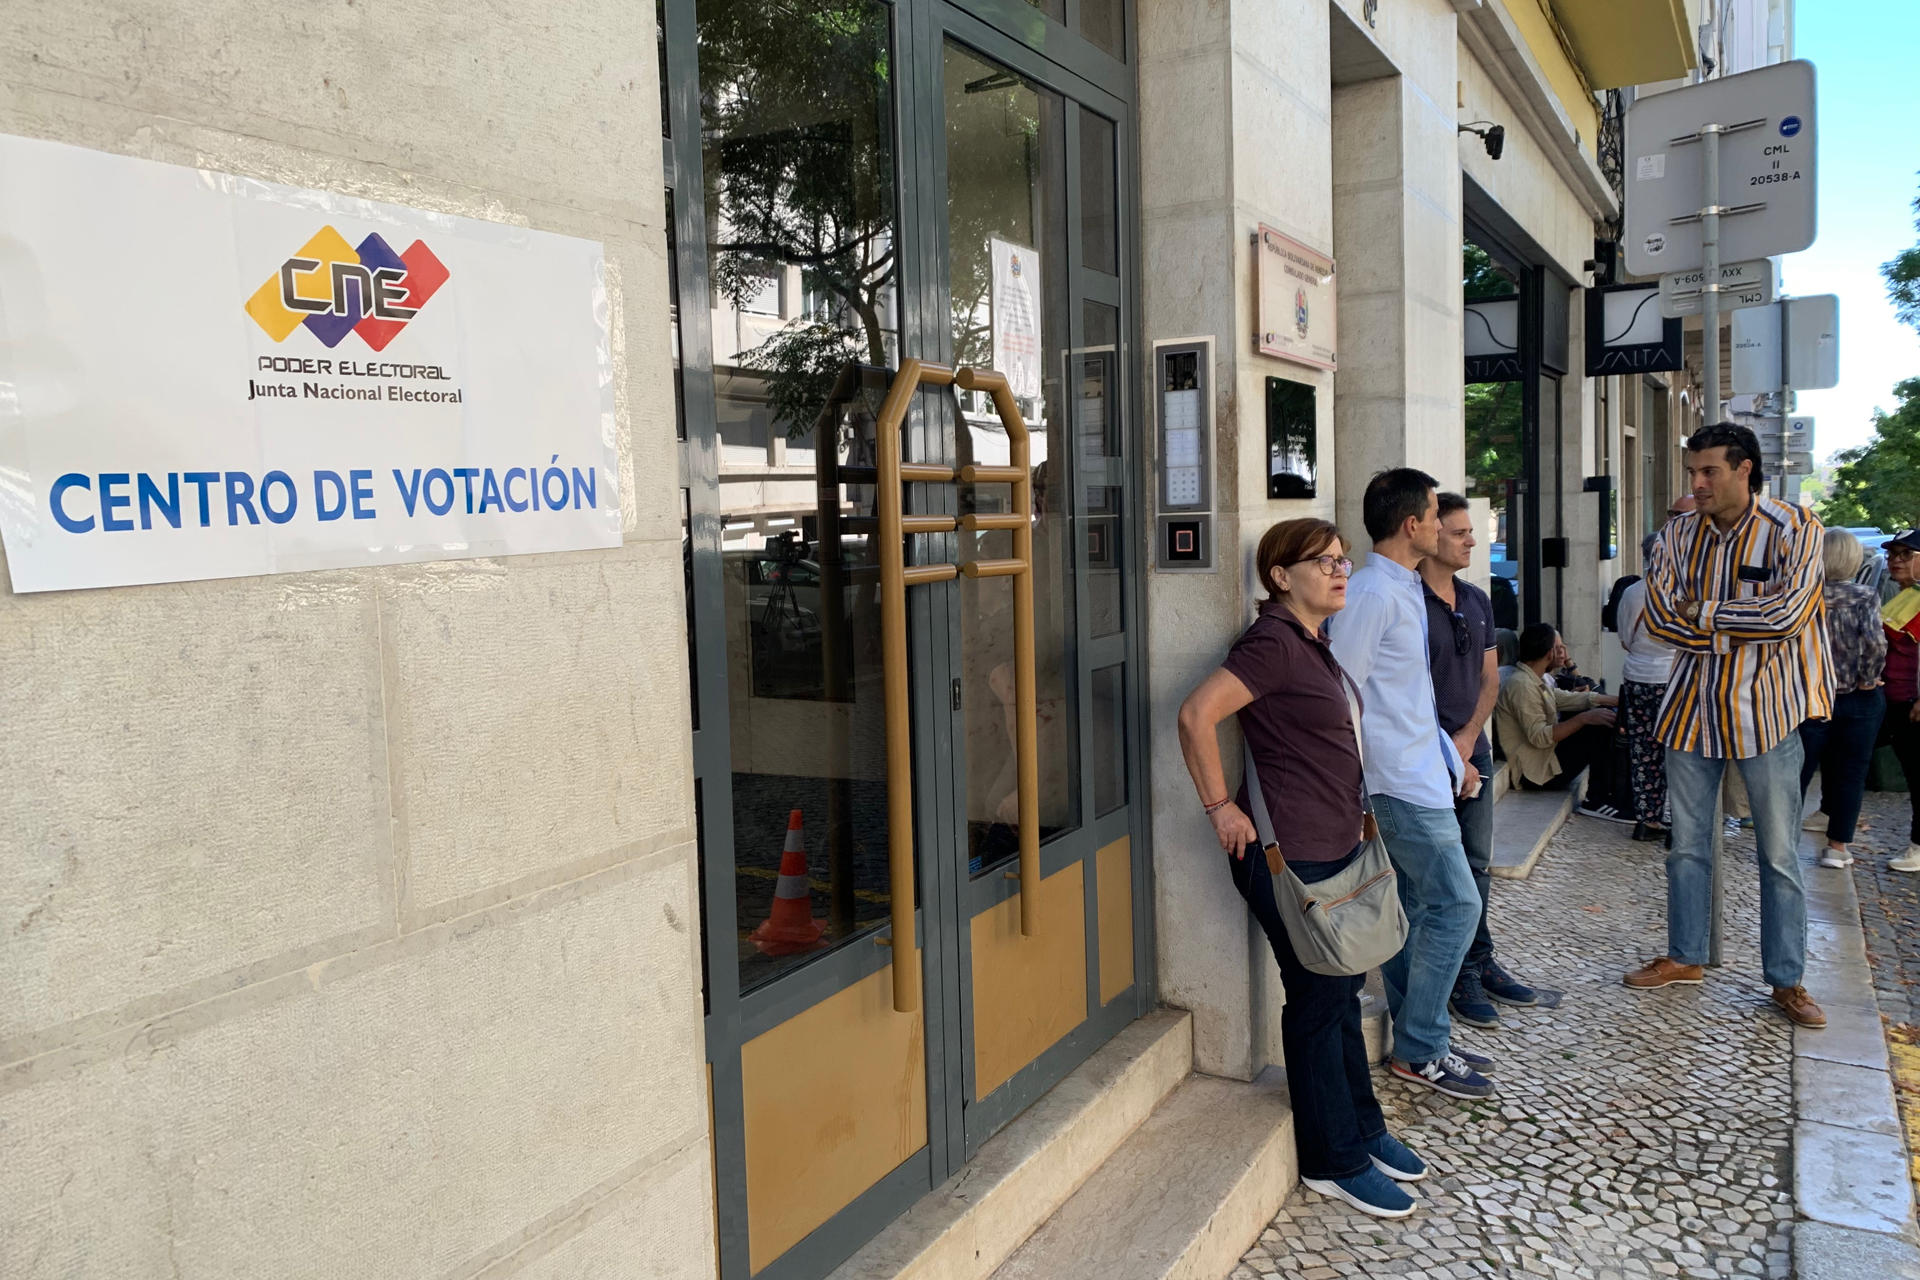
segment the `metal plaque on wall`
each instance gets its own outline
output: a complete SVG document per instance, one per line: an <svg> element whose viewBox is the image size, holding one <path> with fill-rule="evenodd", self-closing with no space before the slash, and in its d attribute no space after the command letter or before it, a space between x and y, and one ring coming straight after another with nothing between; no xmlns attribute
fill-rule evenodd
<svg viewBox="0 0 1920 1280"><path fill-rule="evenodd" d="M1258 352L1330 371L1337 370L1336 335L1335 260L1263 224L1254 235L1256 302L1257 307L1255 341Z"/></svg>

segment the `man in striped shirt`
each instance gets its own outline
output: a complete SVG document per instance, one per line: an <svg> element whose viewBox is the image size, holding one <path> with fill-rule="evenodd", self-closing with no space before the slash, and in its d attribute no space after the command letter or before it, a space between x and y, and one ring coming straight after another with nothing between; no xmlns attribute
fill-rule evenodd
<svg viewBox="0 0 1920 1280"><path fill-rule="evenodd" d="M1701 982L1708 954L1714 805L1728 761L1735 762L1751 800L1760 860L1763 968L1776 1005L1798 1026L1823 1027L1827 1019L1801 986L1806 951L1806 909L1798 857L1802 721L1831 716L1832 678L1822 613L1823 526L1809 511L1764 496L1758 440L1749 429L1719 422L1702 428L1687 441L1686 467L1697 510L1670 521L1659 534L1647 567L1646 628L1679 652L1655 728L1665 746L1673 822L1667 859L1669 952L1625 977L1626 986L1639 990Z"/></svg>

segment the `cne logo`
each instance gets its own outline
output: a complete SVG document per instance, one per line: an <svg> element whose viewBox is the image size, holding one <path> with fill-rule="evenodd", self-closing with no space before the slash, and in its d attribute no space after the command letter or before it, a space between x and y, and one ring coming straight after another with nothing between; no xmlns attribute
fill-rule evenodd
<svg viewBox="0 0 1920 1280"><path fill-rule="evenodd" d="M371 233L354 247L332 226L325 226L252 295L244 309L277 344L303 325L329 349L336 346L353 331L375 351L383 351L447 280L450 272L421 240L415 240L404 253L396 253L378 233Z"/></svg>

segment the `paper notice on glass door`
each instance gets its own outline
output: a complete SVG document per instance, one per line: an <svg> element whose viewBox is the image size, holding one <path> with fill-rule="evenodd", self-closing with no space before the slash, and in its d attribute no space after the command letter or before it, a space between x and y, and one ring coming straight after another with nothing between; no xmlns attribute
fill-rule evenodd
<svg viewBox="0 0 1920 1280"><path fill-rule="evenodd" d="M1038 253L1031 248L995 238L990 240L992 278L990 294L993 366L1007 377L1012 393L1018 400L1038 402L1042 394L1042 336L1040 298L1041 269Z"/></svg>

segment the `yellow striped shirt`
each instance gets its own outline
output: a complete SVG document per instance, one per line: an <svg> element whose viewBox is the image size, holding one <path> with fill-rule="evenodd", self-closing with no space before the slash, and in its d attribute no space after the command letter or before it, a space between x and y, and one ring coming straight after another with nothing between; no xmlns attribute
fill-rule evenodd
<svg viewBox="0 0 1920 1280"><path fill-rule="evenodd" d="M1680 651L1657 722L1657 735L1667 746L1716 758L1751 758L1770 750L1806 720L1829 718L1832 704L1832 672L1823 616L1823 526L1808 510L1756 494L1746 514L1725 534L1705 514L1691 513L1672 519L1660 533L1647 565L1647 621L1649 633ZM1689 621L1681 609L1689 600L1702 602L1698 621Z"/></svg>

